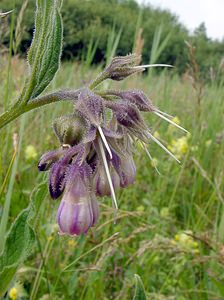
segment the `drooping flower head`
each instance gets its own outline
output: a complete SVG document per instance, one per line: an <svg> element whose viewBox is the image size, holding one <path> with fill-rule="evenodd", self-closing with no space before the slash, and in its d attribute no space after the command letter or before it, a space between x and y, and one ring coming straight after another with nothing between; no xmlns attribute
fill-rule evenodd
<svg viewBox="0 0 224 300"><path fill-rule="evenodd" d="M152 134L142 116L142 112L152 113L181 128L178 124L173 123L169 116L155 108L149 99L143 92L136 89L124 91L116 90L100 91L94 88L102 81L108 78L117 81L121 80L137 72L142 71L146 68L155 65L138 66L139 57L134 55L114 58L111 63L89 86L79 90L78 96L74 97L74 111L55 120L53 127L60 144L60 148L46 153L41 157L38 167L40 171L49 171L49 191L52 198L57 199L61 197L57 218L61 234L78 235L86 232L96 224L99 217L99 205L96 197L111 196L114 209L118 208L115 191L125 188L134 183L136 175L136 170L134 159L135 142L140 141L150 158L151 156L146 145L150 140L154 141L175 159L174 155Z"/></svg>

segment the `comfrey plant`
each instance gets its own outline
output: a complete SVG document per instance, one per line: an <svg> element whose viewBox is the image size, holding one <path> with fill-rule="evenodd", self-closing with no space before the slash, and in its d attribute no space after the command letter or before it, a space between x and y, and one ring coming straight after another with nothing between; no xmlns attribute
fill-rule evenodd
<svg viewBox="0 0 224 300"><path fill-rule="evenodd" d="M133 158L134 145L138 139L146 149L146 145L152 139L169 154L177 160L173 154L152 135L141 114L143 112L153 113L172 123L173 122L154 106L143 92L137 89L122 91L116 90L101 91L95 88L103 81L109 79L120 81L137 72L144 71L145 67L149 67L153 65L138 66L139 57L134 54L123 57L115 57L109 66L88 86L74 92L70 91L70 98L74 103L74 110L69 114L59 118L53 124L54 131L60 143L61 148L46 153L41 157L38 167L40 171L50 170L49 179L49 191L52 199L57 199L63 194L58 211L58 223L62 234L76 235L87 232L90 227L94 226L99 216L99 208L96 197L111 196L114 209L118 208L115 191L121 188L125 188L134 182L136 169Z"/></svg>
<svg viewBox="0 0 224 300"><path fill-rule="evenodd" d="M149 67L160 66L171 67L167 65L138 65L139 57L133 54L122 57L115 57L97 78L84 87L77 90L70 90L64 89L40 96L53 79L59 67L62 47L62 21L60 13L61 2L57 0L37 0L34 37L28 53L28 71L22 90L17 100L0 115L0 129L24 113L48 104L60 101L71 101L75 107L66 115L54 121L53 127L60 144L59 148L42 155L38 165L40 171L49 170L49 191L52 198L57 199L62 196L58 212L58 222L61 234L77 235L88 232L89 228L95 225L99 217L99 207L97 198L107 195L111 197L115 213L118 207L115 194L116 190L127 187L134 182L136 171L133 155L136 141L140 141L147 154L151 157L146 145L153 140L172 157L179 161L163 144L155 138L145 122L142 115L146 113L154 114L180 128L184 129L170 120L170 116L157 109L142 91L136 89L123 91L119 90L100 90L99 85L107 79L118 81L123 80L132 75L143 71ZM32 196L30 205L20 213L12 225L6 236L6 232L11 196L6 197L0 224L0 296L4 295L18 267L32 249L35 241L35 227L41 198ZM12 12L0 14L1 18ZM42 188L38 187L36 193Z"/></svg>
<svg viewBox="0 0 224 300"><path fill-rule="evenodd" d="M37 0L36 27L33 41L28 54L28 60L30 71L19 99L10 109L0 116L0 128L25 112L49 103L68 100L73 102L74 108L72 112L55 120L53 125L54 131L60 143L60 148L46 153L41 157L38 167L40 171L50 170L49 179L49 191L52 199L57 199L62 196L61 203L58 210L58 222L61 234L77 235L87 232L89 228L95 225L99 216L99 207L96 197L111 196L114 209L118 208L115 191L121 188L125 188L134 182L136 171L133 155L135 142L140 140L148 155L151 157L146 145L152 140L165 150L169 155L178 161L176 157L158 140L151 133L142 116L143 112L153 113L180 128L184 129L170 120L169 116L156 108L142 91L136 89L123 91L119 90L99 90L98 86L107 79L118 81L124 80L131 75L141 72L150 67L160 66L171 67L170 65L137 65L141 58L134 54L113 58L111 62L96 79L84 87L77 90L62 90L40 97L40 95L52 80L59 66L62 40L62 23L59 8L59 2L55 0L47 1Z"/></svg>

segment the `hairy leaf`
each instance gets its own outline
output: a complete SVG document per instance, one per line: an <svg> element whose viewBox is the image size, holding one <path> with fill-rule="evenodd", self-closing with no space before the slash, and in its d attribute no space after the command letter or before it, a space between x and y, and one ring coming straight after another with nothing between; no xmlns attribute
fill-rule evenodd
<svg viewBox="0 0 224 300"><path fill-rule="evenodd" d="M35 242L35 233L34 226L38 218L38 214L41 203L46 194L45 182L42 186L38 187L37 192L28 208L22 211L16 219L12 225L7 236L3 251L0 256L0 297L4 295L20 264L24 261L31 251L33 246Z"/></svg>
<svg viewBox="0 0 224 300"><path fill-rule="evenodd" d="M33 39L32 44L28 53L28 60L31 70L30 80L28 86L28 92L27 99L37 97L49 84L52 80L59 67L60 63L60 59L62 46L62 21L59 9L60 4L58 0L37 0L37 6L35 24L35 30Z"/></svg>

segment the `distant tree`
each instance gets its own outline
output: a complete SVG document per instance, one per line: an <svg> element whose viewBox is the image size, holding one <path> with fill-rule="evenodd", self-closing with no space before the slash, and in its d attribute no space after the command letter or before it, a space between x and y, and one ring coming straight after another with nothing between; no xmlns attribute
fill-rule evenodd
<svg viewBox="0 0 224 300"><path fill-rule="evenodd" d="M202 22L194 31L194 36L199 37L207 39L207 30L204 22Z"/></svg>
<svg viewBox="0 0 224 300"><path fill-rule="evenodd" d="M108 39L113 27L116 33L122 29L122 34L118 45L116 54L123 55L132 52L137 23L140 7L142 10L142 17L140 26L143 30L142 36L144 40L143 57L143 63L149 62L155 30L162 24L163 28L161 35L161 42L165 39L168 34L170 37L165 48L159 56L159 62L164 63L169 63L175 65L181 74L186 69L188 57L185 40L189 41L197 48L196 57L201 67L202 71L207 71L210 66L217 67L223 57L224 49L224 41L214 41L208 38L205 24L201 23L195 30L191 36L188 31L179 21L177 16L166 10L154 8L149 4L140 6L135 0L66 0L63 4L62 13L64 25L63 59L81 59L83 52L86 52L90 42L97 42L97 47L93 62L97 63L105 60ZM27 49L30 45L34 26L33 21L33 17L35 9L35 0L30 0L23 19L22 24L23 32L20 46L18 50L21 55L25 54ZM10 17L8 17L8 30L6 24L1 25L0 31L1 43L8 47L9 43L9 27ZM13 1L1 0L1 9L6 11L13 8ZM16 0L14 10L17 16L24 0Z"/></svg>

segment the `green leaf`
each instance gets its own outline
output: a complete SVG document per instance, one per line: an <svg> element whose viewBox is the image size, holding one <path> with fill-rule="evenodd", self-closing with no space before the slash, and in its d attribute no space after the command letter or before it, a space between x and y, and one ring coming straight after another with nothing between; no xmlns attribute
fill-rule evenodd
<svg viewBox="0 0 224 300"><path fill-rule="evenodd" d="M224 285L223 280L219 280L214 277L210 277L211 279L211 280L215 286L216 288L219 292L222 297L224 296Z"/></svg>
<svg viewBox="0 0 224 300"><path fill-rule="evenodd" d="M33 229L27 225L27 221L29 214L29 210L25 210L21 212L21 213L15 221L11 228L6 240L5 246L2 254L0 257L0 295L3 295L14 275L18 266L25 258L31 249L33 244L35 240L35 235Z"/></svg>
<svg viewBox="0 0 224 300"><path fill-rule="evenodd" d="M145 291L144 286L141 279L139 275L135 274L135 293L133 299L134 300L147 300Z"/></svg>
<svg viewBox="0 0 224 300"><path fill-rule="evenodd" d="M59 9L60 9L60 2L57 0L37 0L37 4L35 24L35 31L33 40L30 49L28 53L28 60L31 70L31 74L26 95L27 102L31 98L37 97L43 90L47 87L54 77L59 67L60 63L60 59L62 47L62 21Z"/></svg>
<svg viewBox="0 0 224 300"><path fill-rule="evenodd" d="M6 239L3 251L0 256L0 297L4 295L19 266L26 258L30 253L32 249L35 242L35 232L34 227L35 223L38 218L38 214L43 198L46 194L46 184L44 183L37 188L33 194L33 200L27 209L23 210L18 216L12 225L6 238Z"/></svg>

